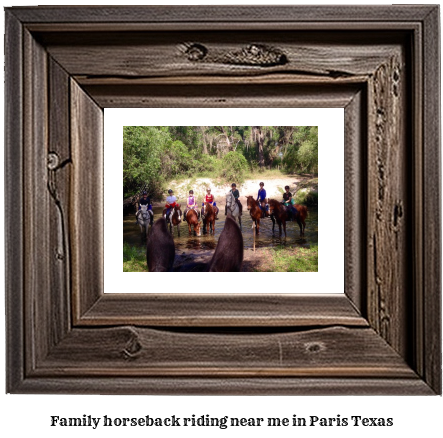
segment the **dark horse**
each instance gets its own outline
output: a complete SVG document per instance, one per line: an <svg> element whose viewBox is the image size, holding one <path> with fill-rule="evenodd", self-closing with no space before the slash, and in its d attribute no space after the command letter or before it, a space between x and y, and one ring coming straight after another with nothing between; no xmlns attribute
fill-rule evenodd
<svg viewBox="0 0 443 438"><path fill-rule="evenodd" d="M256 228L256 234L259 234L260 223L260 219L262 216L263 212L260 207L259 202L255 200L252 196L246 196L247 200L247 208L250 212L251 217L255 224Z"/></svg>
<svg viewBox="0 0 443 438"><path fill-rule="evenodd" d="M180 208L180 204L176 204L171 210L168 217L166 218L169 223L171 235L173 232L173 226L177 227L178 236L180 237L180 229L179 227L182 220L182 212ZM163 211L163 216L165 217L167 209L165 208Z"/></svg>
<svg viewBox="0 0 443 438"><path fill-rule="evenodd" d="M224 228L220 236L214 255L209 263L192 263L181 267L180 271L217 272L239 272L241 268L243 260L243 240L241 232L235 220L227 216ZM161 272L172 271L175 257L175 248L173 238L167 231L166 222L163 217L155 222L152 228L152 233L147 245L147 264L150 272Z"/></svg>
<svg viewBox="0 0 443 438"><path fill-rule="evenodd" d="M197 213L195 210L191 209L187 212L186 219L186 220L188 224L189 234L191 235L192 231L192 227L194 227L195 234L198 236L202 235L201 234L200 229L200 224Z"/></svg>
<svg viewBox="0 0 443 438"><path fill-rule="evenodd" d="M201 212L203 223L203 231L207 233L209 233L209 229L211 229L211 233L214 234L215 230L215 224L216 210L214 210L218 207L213 207L211 203L205 202Z"/></svg>
<svg viewBox="0 0 443 438"><path fill-rule="evenodd" d="M271 217L273 224L273 234L275 227L275 219L279 227L280 236L282 233L282 224L286 238L286 222L290 220L293 213L291 213L290 208L278 201L270 198L269 203L269 213ZM304 236L305 225L305 220L308 214L307 207L303 205L294 205L298 213L292 219L298 223L300 230L300 236Z"/></svg>

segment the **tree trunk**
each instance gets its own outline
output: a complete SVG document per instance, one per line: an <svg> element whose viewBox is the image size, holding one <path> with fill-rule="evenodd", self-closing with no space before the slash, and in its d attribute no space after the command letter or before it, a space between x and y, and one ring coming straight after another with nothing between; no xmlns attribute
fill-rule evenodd
<svg viewBox="0 0 443 438"><path fill-rule="evenodd" d="M206 131L207 127L200 126L201 134L202 132L203 148L203 154L208 154L208 151L206 139Z"/></svg>
<svg viewBox="0 0 443 438"><path fill-rule="evenodd" d="M255 137L257 145L258 152L258 156L259 164L260 168L263 168L264 164L264 134L260 126L256 126L255 128L254 126L255 133Z"/></svg>

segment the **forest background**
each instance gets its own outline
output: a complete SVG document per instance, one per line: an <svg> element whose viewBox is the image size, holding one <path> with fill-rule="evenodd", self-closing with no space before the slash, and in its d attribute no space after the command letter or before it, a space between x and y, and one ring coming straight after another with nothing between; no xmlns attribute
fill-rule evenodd
<svg viewBox="0 0 443 438"><path fill-rule="evenodd" d="M318 171L318 126L125 126L123 134L123 185L124 199L133 196L146 188L152 200L162 200L168 182L175 179L195 177L208 177L221 184L234 182L241 184L248 178L261 174L265 176L300 173L315 175Z"/></svg>

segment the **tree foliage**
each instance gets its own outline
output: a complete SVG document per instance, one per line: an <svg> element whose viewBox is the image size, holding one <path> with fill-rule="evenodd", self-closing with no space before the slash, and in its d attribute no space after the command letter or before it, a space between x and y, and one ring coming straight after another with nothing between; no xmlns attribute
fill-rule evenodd
<svg viewBox="0 0 443 438"><path fill-rule="evenodd" d="M125 126L123 136L123 162L124 196L130 196L147 187L151 196L158 199L162 196L166 182L178 177L199 174L220 178L228 182L241 182L248 171L277 167L289 172L305 172L314 173L318 172L318 128L302 126L170 126Z"/></svg>

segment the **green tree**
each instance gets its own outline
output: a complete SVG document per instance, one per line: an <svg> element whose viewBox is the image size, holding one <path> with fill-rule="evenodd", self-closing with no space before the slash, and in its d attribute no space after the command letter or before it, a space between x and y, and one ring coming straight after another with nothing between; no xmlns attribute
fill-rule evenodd
<svg viewBox="0 0 443 438"><path fill-rule="evenodd" d="M137 193L144 185L148 186L151 196L159 196L162 190L162 185L165 180L165 175L161 172L162 164L162 153L172 141L168 132L160 127L138 126L128 126L124 127L123 138L123 185L124 197L131 196Z"/></svg>
<svg viewBox="0 0 443 438"><path fill-rule="evenodd" d="M229 182L238 182L240 183L244 181L245 174L248 169L248 164L245 158L241 153L232 151L229 152L223 157L221 165L221 174L222 178Z"/></svg>

